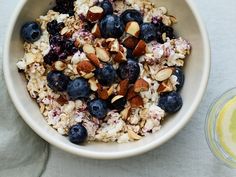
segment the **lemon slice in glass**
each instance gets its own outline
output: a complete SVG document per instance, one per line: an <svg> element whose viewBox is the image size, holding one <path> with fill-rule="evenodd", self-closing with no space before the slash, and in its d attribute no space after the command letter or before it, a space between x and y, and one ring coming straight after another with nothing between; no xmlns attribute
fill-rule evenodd
<svg viewBox="0 0 236 177"><path fill-rule="evenodd" d="M234 97L225 104L219 114L218 117L216 124L216 132L218 135L219 140L221 145L228 154L233 157L236 158L236 97Z"/></svg>

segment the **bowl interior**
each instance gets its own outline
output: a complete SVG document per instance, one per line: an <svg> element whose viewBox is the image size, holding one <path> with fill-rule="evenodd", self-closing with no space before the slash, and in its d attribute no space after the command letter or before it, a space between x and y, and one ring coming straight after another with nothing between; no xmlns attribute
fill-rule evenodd
<svg viewBox="0 0 236 177"><path fill-rule="evenodd" d="M12 26L10 26L9 35L6 43L4 63L4 68L5 76L11 97L18 110L28 125L42 137L49 142L59 147L72 153L88 157L97 158L119 158L134 155L151 149L165 142L179 131L186 123L190 118L199 103L206 85L209 71L209 51L206 37L197 18L190 7L188 1L182 0L175 1L171 0L158 0L158 6L165 6L171 14L177 17L178 22L175 26L178 35L183 37L191 42L193 50L191 56L186 59L185 73L186 77L186 81L184 87L181 92L184 104L182 109L176 114L167 118L167 120L160 131L156 133L146 137L139 141L130 143L122 144L111 143L107 144L103 143L91 143L84 146L79 146L71 144L66 138L60 135L48 125L40 113L37 105L30 97L26 89L26 85L24 77L18 73L15 62L23 56L23 46L19 34L20 28L23 23L29 20L33 20L40 15L45 13L52 3L47 0L34 1L32 0L22 3L22 7L19 8L19 14L16 15L12 22Z"/></svg>

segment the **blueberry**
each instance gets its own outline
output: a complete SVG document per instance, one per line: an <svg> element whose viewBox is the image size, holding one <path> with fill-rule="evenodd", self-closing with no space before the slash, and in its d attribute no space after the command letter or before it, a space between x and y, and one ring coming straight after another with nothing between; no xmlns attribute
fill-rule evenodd
<svg viewBox="0 0 236 177"><path fill-rule="evenodd" d="M60 58L58 56L53 50L50 50L49 53L44 56L44 61L46 64L51 65Z"/></svg>
<svg viewBox="0 0 236 177"><path fill-rule="evenodd" d="M154 24L156 27L156 36L157 42L162 43L164 43L162 36L164 32L167 35L165 36L171 39L175 38L174 31L174 29L172 27L164 25L162 21L158 20L160 21L158 21Z"/></svg>
<svg viewBox="0 0 236 177"><path fill-rule="evenodd" d="M122 35L124 31L125 27L123 22L120 18L119 16L115 15L106 15L101 21L99 27L100 25L101 34L102 32L102 37L107 38L120 38Z"/></svg>
<svg viewBox="0 0 236 177"><path fill-rule="evenodd" d="M56 5L53 9L54 11L64 14L69 14L71 16L75 15L74 14L74 1L76 0L56 0Z"/></svg>
<svg viewBox="0 0 236 177"><path fill-rule="evenodd" d="M35 22L28 22L24 24L21 29L21 36L24 41L32 43L38 40L39 40L40 37L42 33L40 26Z"/></svg>
<svg viewBox="0 0 236 177"><path fill-rule="evenodd" d="M141 31L140 34L140 38L144 40L146 43L147 41L147 43L152 41L156 39L156 30L155 26L151 23L143 23L140 27Z"/></svg>
<svg viewBox="0 0 236 177"><path fill-rule="evenodd" d="M47 30L49 34L54 35L59 34L59 33L65 26L65 24L63 22L59 23L58 24L57 20L53 20L53 21L47 23Z"/></svg>
<svg viewBox="0 0 236 177"><path fill-rule="evenodd" d="M127 47L127 52L125 53L127 53L126 57L129 58L134 58L133 54L133 50L128 48Z"/></svg>
<svg viewBox="0 0 236 177"><path fill-rule="evenodd" d="M71 100L75 100L79 99L88 98L90 93L90 88L88 82L84 78L80 78L80 77L74 80L70 81L67 87L67 92L69 96L69 97Z"/></svg>
<svg viewBox="0 0 236 177"><path fill-rule="evenodd" d="M79 124L72 126L69 131L69 139L72 143L76 144L80 144L85 142L87 138L88 134L86 129L82 124Z"/></svg>
<svg viewBox="0 0 236 177"><path fill-rule="evenodd" d="M158 106L162 108L162 109L168 113L174 113L180 110L183 104L183 102L181 97L179 93L177 92L168 92L170 93L165 93L161 95L159 101Z"/></svg>
<svg viewBox="0 0 236 177"><path fill-rule="evenodd" d="M176 86L178 92L183 86L185 81L185 76L183 70L177 67L174 72L173 75L177 77L177 80L178 84Z"/></svg>
<svg viewBox="0 0 236 177"><path fill-rule="evenodd" d="M103 7L104 15L113 14L113 8L112 3L108 0L103 0L103 1L101 4L102 9Z"/></svg>
<svg viewBox="0 0 236 177"><path fill-rule="evenodd" d="M47 78L48 86L54 91L58 91L63 92L61 91L66 91L67 86L70 80L66 75L59 71L52 71L48 73Z"/></svg>
<svg viewBox="0 0 236 177"><path fill-rule="evenodd" d="M116 72L112 65L110 64L105 65L103 66L105 67L97 69L96 72L96 78L97 78L99 83L104 86L109 86L113 84L116 78Z"/></svg>
<svg viewBox="0 0 236 177"><path fill-rule="evenodd" d="M103 119L106 117L108 111L106 102L102 100L98 99L95 99L89 102L88 103L88 109L91 115L97 118L98 119L102 120Z"/></svg>
<svg viewBox="0 0 236 177"><path fill-rule="evenodd" d="M125 24L131 21L135 21L139 23L140 24L144 23L143 22L143 19L142 14L138 11L134 9L127 9L129 10L125 10L120 16L124 23Z"/></svg>
<svg viewBox="0 0 236 177"><path fill-rule="evenodd" d="M138 62L135 61L131 59L127 59L129 60L126 62L124 62L120 64L118 69L117 72L118 76L123 80L125 79L129 79L129 83L131 84L136 83L134 82L138 79L140 72L140 68Z"/></svg>
<svg viewBox="0 0 236 177"><path fill-rule="evenodd" d="M111 103L112 108L118 111L119 111L123 110L125 106L127 101L125 97L122 97L118 99L113 101L114 100L110 100L114 102Z"/></svg>

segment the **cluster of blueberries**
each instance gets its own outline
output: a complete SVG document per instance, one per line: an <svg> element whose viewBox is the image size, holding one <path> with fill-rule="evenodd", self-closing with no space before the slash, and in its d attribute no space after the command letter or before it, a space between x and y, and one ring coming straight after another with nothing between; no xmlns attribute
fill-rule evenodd
<svg viewBox="0 0 236 177"><path fill-rule="evenodd" d="M173 28L165 25L160 21L153 23L143 23L143 19L142 15L139 11L132 9L125 10L120 16L113 14L113 8L111 2L107 0L105 0L99 4L104 9L104 16L99 23L100 30L103 38L120 38L124 32L126 23L130 21L136 21L140 26L140 34L139 38L148 43L156 39L160 43L164 43L161 35L165 32L167 37L174 38L174 32ZM89 113L93 116L102 121L106 116L109 109L115 109L119 111L123 110L126 103L125 97L111 104L111 97L107 100L103 100L96 98L90 101L89 97L92 92L87 80L81 77L72 80L62 72L52 70L47 75L47 82L49 87L56 92L66 92L71 100L81 99L87 102ZM121 80L128 79L130 84L134 84L138 78L140 73L140 67L139 69L138 59L132 56L132 50L127 47L127 61L120 64L118 69L116 71L111 64L104 64L104 68L97 68L94 72L95 76L100 84L103 86L110 86L121 78ZM80 49L76 47L73 40L65 36L60 35L60 31L65 27L64 22L58 23L55 19L47 24L47 30L50 34L50 38L49 40L51 49L48 54L44 56L44 64L51 65L58 60L63 60L77 52ZM163 93L160 97L158 105L164 110L169 113L177 112L182 106L182 98L178 92ZM35 22L28 22L23 25L21 31L21 35L24 40L32 43L38 40L42 33L40 26ZM79 144L85 141L87 137L87 130L81 123L72 127L69 132L69 137L70 141L76 144ZM70 15L74 14L74 10L73 0L70 1L66 0L56 0L56 5L53 9L61 13L66 13ZM184 76L183 72L180 68L176 68L174 74L177 78L178 85L177 86L177 92L181 89L184 83Z"/></svg>

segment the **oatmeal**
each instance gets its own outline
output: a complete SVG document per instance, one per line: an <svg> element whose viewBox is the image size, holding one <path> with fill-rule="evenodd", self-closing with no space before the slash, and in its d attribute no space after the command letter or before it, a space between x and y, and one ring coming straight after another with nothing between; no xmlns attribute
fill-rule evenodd
<svg viewBox="0 0 236 177"><path fill-rule="evenodd" d="M159 130L165 117L180 110L183 103L179 92L184 84L184 73L182 68L185 62L185 58L190 54L191 48L190 43L181 37L177 37L172 26L177 22L176 18L168 13L166 7L157 7L152 3L146 0L127 0L123 1L117 0L70 0L56 0L56 6L40 17L34 22L28 22L21 28L21 36L25 40L24 47L25 54L17 63L18 69L23 72L27 81L26 87L31 97L38 103L40 111L49 125L62 135L67 136L72 143L78 144L88 141L113 142L123 143L138 140Z"/></svg>

